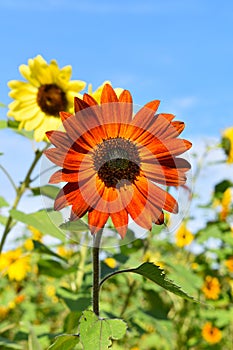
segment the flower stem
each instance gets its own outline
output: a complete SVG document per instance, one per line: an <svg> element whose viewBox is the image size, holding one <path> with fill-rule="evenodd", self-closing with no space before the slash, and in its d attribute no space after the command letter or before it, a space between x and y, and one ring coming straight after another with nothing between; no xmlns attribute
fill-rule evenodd
<svg viewBox="0 0 233 350"><path fill-rule="evenodd" d="M38 150L35 152L35 156L33 162L30 167L26 175L24 180L16 190L17 195L16 196L15 200L11 209L16 209L19 202L24 193L28 187L31 181L30 177L35 167L43 153L43 151ZM4 244L6 240L7 236L11 229L13 219L11 215L10 214L6 223L2 238L0 244L0 255L2 251Z"/></svg>
<svg viewBox="0 0 233 350"><path fill-rule="evenodd" d="M99 316L99 288L100 270L99 255L100 245L102 233L103 229L99 230L93 238L93 310L96 315Z"/></svg>

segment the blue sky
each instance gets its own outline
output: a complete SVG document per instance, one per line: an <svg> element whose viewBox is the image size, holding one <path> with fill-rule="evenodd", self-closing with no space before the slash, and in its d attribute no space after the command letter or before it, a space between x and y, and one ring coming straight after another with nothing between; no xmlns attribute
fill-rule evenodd
<svg viewBox="0 0 233 350"><path fill-rule="evenodd" d="M152 99L161 99L161 111L176 113L178 118L187 121L187 134L217 136L226 127L233 123L232 103L233 89L232 79L233 75L233 5L232 1L170 0L145 1L131 0L105 1L49 0L33 1L29 0L0 0L0 9L1 49L2 47L1 63L0 102L9 103L7 81L11 79L20 79L17 66L40 53L48 60L56 58L60 66L68 64L73 65L73 79L83 79L95 87L107 79L111 80L114 86L121 86L132 91L135 103L142 105Z"/></svg>
<svg viewBox="0 0 233 350"><path fill-rule="evenodd" d="M153 99L161 99L160 112L175 113L178 119L186 122L185 137L197 143L199 139L212 138L220 139L221 132L227 127L233 125L233 111L232 107L233 93L233 2L229 0L222 1L198 0L130 0L106 1L53 0L0 0L1 64L0 101L5 104L9 103L7 82L12 79L22 79L17 69L20 64L27 64L28 59L40 54L48 61L55 58L60 66L70 64L73 68L73 79L80 79L93 84L94 89L105 80L111 80L113 86L129 89L132 93L135 104L141 105ZM2 163L17 180L21 180L32 158L31 145L21 137L6 131L1 131L0 152L6 153L1 158ZM0 172L0 181L6 195L12 197L13 193L7 190L8 182ZM0 118L5 118L7 110L1 109Z"/></svg>

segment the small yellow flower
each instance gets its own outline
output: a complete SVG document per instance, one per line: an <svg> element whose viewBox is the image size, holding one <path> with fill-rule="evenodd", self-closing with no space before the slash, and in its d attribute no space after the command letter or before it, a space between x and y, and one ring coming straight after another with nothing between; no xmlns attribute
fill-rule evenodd
<svg viewBox="0 0 233 350"><path fill-rule="evenodd" d="M51 298L54 303L57 303L58 301L58 297L56 295L56 290L54 286L53 285L49 285L47 286L46 286L45 290L45 294Z"/></svg>
<svg viewBox="0 0 233 350"><path fill-rule="evenodd" d="M0 305L0 320L1 320L5 319L9 312L9 308L6 306Z"/></svg>
<svg viewBox="0 0 233 350"><path fill-rule="evenodd" d="M106 83L111 85L112 84L108 81L104 81L102 85L100 85L94 92L92 89L92 84L89 84L88 87L88 94L91 95L100 105L100 102L102 91ZM114 90L117 95L118 98L123 90L122 88L114 88Z"/></svg>
<svg viewBox="0 0 233 350"><path fill-rule="evenodd" d="M154 253L153 252L148 250L144 255L142 259L144 263L145 262L150 262L161 268L165 267L164 266L164 262L163 262L159 260L160 258L160 254Z"/></svg>
<svg viewBox="0 0 233 350"><path fill-rule="evenodd" d="M202 336L204 340L210 344L215 344L219 342L222 338L222 334L221 330L219 330L216 326L215 328L211 322L206 322L202 329Z"/></svg>
<svg viewBox="0 0 233 350"><path fill-rule="evenodd" d="M29 238L25 240L24 244L24 248L28 251L32 251L34 248L34 244L32 240L32 239Z"/></svg>
<svg viewBox="0 0 233 350"><path fill-rule="evenodd" d="M114 258L108 257L110 258L106 258L104 261L106 265L112 269L116 268L117 266L117 262Z"/></svg>
<svg viewBox="0 0 233 350"><path fill-rule="evenodd" d="M0 257L0 271L1 271L3 275L8 275L9 279L12 280L20 281L24 279L29 271L31 270L30 261L30 256L28 255L23 255L21 248L17 248L17 249L6 252L3 252Z"/></svg>
<svg viewBox="0 0 233 350"><path fill-rule="evenodd" d="M64 246L59 246L57 249L57 251L58 255L59 255L65 258L70 258L73 254L74 253L73 250L65 248Z"/></svg>
<svg viewBox="0 0 233 350"><path fill-rule="evenodd" d="M227 156L228 156L227 161L229 163L233 163L233 127L230 127L224 130L222 137L222 146Z"/></svg>
<svg viewBox="0 0 233 350"><path fill-rule="evenodd" d="M223 196L221 202L221 206L220 219L222 220L226 220L227 217L230 212L231 204L232 200L232 196L231 189L229 186L223 194Z"/></svg>
<svg viewBox="0 0 233 350"><path fill-rule="evenodd" d="M195 262L193 262L192 264L191 262L191 267L193 270L197 270L199 266L199 264Z"/></svg>
<svg viewBox="0 0 233 350"><path fill-rule="evenodd" d="M32 226L28 226L28 228L32 233L32 238L33 240L41 242L42 240L43 234L37 229Z"/></svg>
<svg viewBox="0 0 233 350"><path fill-rule="evenodd" d="M217 300L219 298L220 290L220 284L218 278L210 276L206 276L204 284L202 288L202 290L205 295L207 299Z"/></svg>
<svg viewBox="0 0 233 350"><path fill-rule="evenodd" d="M225 261L225 264L229 271L232 272L233 272L233 256L231 257Z"/></svg>
<svg viewBox="0 0 233 350"><path fill-rule="evenodd" d="M13 309L17 306L16 305L15 301L10 301L8 304L8 308L12 310Z"/></svg>
<svg viewBox="0 0 233 350"><path fill-rule="evenodd" d="M21 74L27 81L17 81L15 80L9 81L8 85L11 89L9 96L15 100L9 106L8 116L20 122L19 127L29 131L33 130L35 140L40 141L44 140L46 131L57 129L61 126L61 121L59 115L59 111L65 111L73 113L73 100L75 96L81 97L79 92L85 88L86 83L78 80L70 81L72 70L72 66L66 66L60 69L55 59L48 64L40 54L34 58L28 60L28 65L20 65L19 70Z"/></svg>
<svg viewBox="0 0 233 350"><path fill-rule="evenodd" d="M177 231L176 230L175 237L175 241L177 246L179 247L183 247L188 245L193 241L194 237L194 236L191 232L191 231L187 229L186 225L183 223L182 223Z"/></svg>

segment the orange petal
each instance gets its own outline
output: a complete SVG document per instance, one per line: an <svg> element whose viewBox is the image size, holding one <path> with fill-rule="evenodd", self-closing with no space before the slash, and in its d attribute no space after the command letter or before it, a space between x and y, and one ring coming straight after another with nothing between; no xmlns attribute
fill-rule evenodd
<svg viewBox="0 0 233 350"><path fill-rule="evenodd" d="M147 163L141 163L141 168L143 172L146 176L149 179L155 182L163 185L172 186L176 186L183 185L186 181L186 177L184 171L182 171L176 168L171 168L164 166Z"/></svg>
<svg viewBox="0 0 233 350"><path fill-rule="evenodd" d="M147 201L146 200L144 196L138 190L136 186L132 185L128 185L120 188L120 192L123 204L124 204L127 211L135 222L140 226L149 230L151 229L152 225L152 217L151 213L146 206Z"/></svg>
<svg viewBox="0 0 233 350"><path fill-rule="evenodd" d="M77 113L82 110L90 107L88 103L81 99L77 97L74 97L74 107L75 113Z"/></svg>
<svg viewBox="0 0 233 350"><path fill-rule="evenodd" d="M109 217L109 213L100 212L94 209L88 212L88 222L90 230L92 234L96 234L100 229L104 228L105 225Z"/></svg>
<svg viewBox="0 0 233 350"><path fill-rule="evenodd" d="M160 101L156 100L155 100L148 103L139 110L136 114L132 121L132 125L135 125L144 130L147 130L151 123L152 123L154 116L155 118L155 113L159 107Z"/></svg>
<svg viewBox="0 0 233 350"><path fill-rule="evenodd" d="M78 172L76 171L72 171L67 169L63 169L55 172L50 178L49 183L69 182L77 182L78 180Z"/></svg>
<svg viewBox="0 0 233 350"><path fill-rule="evenodd" d="M91 106L98 105L98 103L93 97L86 93L84 93L83 98L83 100Z"/></svg>
<svg viewBox="0 0 233 350"><path fill-rule="evenodd" d="M101 104L109 103L114 102L118 102L118 99L116 94L114 90L110 84L105 84L102 91L101 98Z"/></svg>
<svg viewBox="0 0 233 350"><path fill-rule="evenodd" d="M57 147L59 147L65 149L69 149L72 145L73 142L71 141L66 133L59 131L50 131L46 132L46 135L52 144L53 144Z"/></svg>
<svg viewBox="0 0 233 350"><path fill-rule="evenodd" d="M60 210L66 206L68 206L72 204L75 200L76 199L79 188L77 183L68 183L60 190L55 200L54 207L55 210Z"/></svg>
<svg viewBox="0 0 233 350"><path fill-rule="evenodd" d="M73 115L74 114L71 114L67 112L65 112L63 111L59 113L60 116L63 123L66 119L67 119Z"/></svg>
<svg viewBox="0 0 233 350"><path fill-rule="evenodd" d="M128 224L128 214L126 210L124 209L118 212L112 213L111 212L110 216L115 227L122 238L124 238L127 232Z"/></svg>

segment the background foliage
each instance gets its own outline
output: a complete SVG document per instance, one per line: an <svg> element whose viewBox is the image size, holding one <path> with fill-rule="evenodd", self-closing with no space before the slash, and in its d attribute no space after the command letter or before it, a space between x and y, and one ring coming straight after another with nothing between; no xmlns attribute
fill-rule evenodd
<svg viewBox="0 0 233 350"><path fill-rule="evenodd" d="M199 203L198 188L194 189L194 201L207 219L201 228L192 231L197 219L195 207L176 231L171 233L164 227L154 226L152 231L137 239L133 230L129 233L133 239L127 244L112 248L105 248L101 255L101 267L102 279L108 274L124 269L134 269L134 273L116 274L103 284L101 290L100 315L103 319L97 320L91 309L92 264L90 248L85 244L88 234L85 223L78 224L72 228L64 224L66 235L49 219L60 220L59 214L50 208L50 218L42 204L39 210L30 214L22 212L7 202L2 191L0 199L0 223L4 228L10 215L11 219L10 228L22 232L14 242L14 247L3 252L0 258L0 349L39 349L83 349L94 349L92 339L99 339L99 349L104 349L111 345L113 349L145 350L220 349L231 350L233 341L233 274L232 183L226 176L213 189L211 198L206 198L206 203ZM56 187L45 185L40 188L29 179L25 196L39 196L41 191L44 197L54 199L58 191ZM192 160L195 169L194 184L200 172L200 166L206 167L205 159L200 162L197 156L193 155ZM80 245L72 239L77 232L84 237L84 243ZM1 129L8 127L18 132L13 126L1 121ZM201 302L191 301L188 295ZM24 133L23 137L32 137L29 133ZM229 163L229 171L233 169ZM35 170L34 178L38 177ZM171 218L167 217L168 225Z"/></svg>

